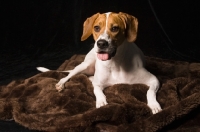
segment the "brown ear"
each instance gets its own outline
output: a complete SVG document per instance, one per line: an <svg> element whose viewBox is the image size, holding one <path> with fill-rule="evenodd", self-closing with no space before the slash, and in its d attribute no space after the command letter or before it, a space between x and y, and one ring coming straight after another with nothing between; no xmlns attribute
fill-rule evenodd
<svg viewBox="0 0 200 132"><path fill-rule="evenodd" d="M138 21L136 17L135 19L135 17L125 13L120 12L119 15L120 17L123 21L125 25L126 31L126 37L128 42L134 42L136 40L138 28Z"/></svg>
<svg viewBox="0 0 200 132"><path fill-rule="evenodd" d="M97 18L99 15L99 13L95 14L89 18L87 18L83 25L83 33L81 39L81 41L83 41L87 39L92 33L92 30L94 22Z"/></svg>

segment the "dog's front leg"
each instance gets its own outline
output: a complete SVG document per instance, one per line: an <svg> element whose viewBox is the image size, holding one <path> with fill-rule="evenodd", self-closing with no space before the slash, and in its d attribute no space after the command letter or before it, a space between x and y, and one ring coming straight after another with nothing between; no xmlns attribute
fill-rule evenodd
<svg viewBox="0 0 200 132"><path fill-rule="evenodd" d="M101 86L95 85L93 83L94 88L94 92L96 99L96 108L99 108L108 104L106 100L106 96L104 95L103 90L105 88L99 87Z"/></svg>
<svg viewBox="0 0 200 132"><path fill-rule="evenodd" d="M148 105L151 109L153 114L155 114L161 111L162 110L159 103L157 102L156 97L156 92L154 90L150 89L147 91L147 99Z"/></svg>
<svg viewBox="0 0 200 132"><path fill-rule="evenodd" d="M156 98L156 94L159 88L159 82L154 76L151 80L151 82L149 86L149 88L147 92L147 101L148 105L151 109L153 114L155 114L161 111L162 110L160 105L157 101Z"/></svg>
<svg viewBox="0 0 200 132"><path fill-rule="evenodd" d="M59 91L61 91L64 87L65 82L66 82L73 76L77 74L81 73L89 75L93 75L94 73L94 67L95 61L92 59L88 60L86 60L77 66L72 70L69 72L68 76L61 79L56 85L56 89Z"/></svg>

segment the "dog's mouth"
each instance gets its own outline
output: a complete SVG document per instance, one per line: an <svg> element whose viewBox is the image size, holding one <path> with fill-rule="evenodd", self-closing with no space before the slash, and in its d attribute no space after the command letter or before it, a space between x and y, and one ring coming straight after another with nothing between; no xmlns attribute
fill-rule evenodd
<svg viewBox="0 0 200 132"><path fill-rule="evenodd" d="M97 55L98 59L103 60L101 61L105 61L111 59L110 55L108 53L104 52L98 52Z"/></svg>
<svg viewBox="0 0 200 132"><path fill-rule="evenodd" d="M116 52L116 50L111 53L111 54L107 52L104 52L100 51L102 52L97 52L97 55L98 59L102 60L103 61L109 60L113 57L115 56Z"/></svg>

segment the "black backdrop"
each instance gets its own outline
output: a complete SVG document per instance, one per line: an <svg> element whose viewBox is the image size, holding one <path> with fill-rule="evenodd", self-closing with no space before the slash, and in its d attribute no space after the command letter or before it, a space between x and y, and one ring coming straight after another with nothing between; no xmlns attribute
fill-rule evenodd
<svg viewBox="0 0 200 132"><path fill-rule="evenodd" d="M199 29L199 9L198 1L180 0L182 1L168 0L103 0L99 1L93 0L26 0L22 1L12 0L3 1L0 2L1 23L0 25L1 29L0 60L0 85L6 84L14 79L26 78L38 73L35 68L37 66L44 66L55 70L65 59L67 59L74 54L85 54L90 50L93 44L93 40L92 37L82 43L80 39L82 31L82 26L85 19L98 12L102 13L111 11L114 12L125 12L138 18L139 22L139 29L138 36L136 43L143 51L145 55L149 56L158 57L165 59L177 60L195 62L200 62L200 58L199 49L200 51L199 40L200 36ZM11 131L10 124L1 121L0 130Z"/></svg>

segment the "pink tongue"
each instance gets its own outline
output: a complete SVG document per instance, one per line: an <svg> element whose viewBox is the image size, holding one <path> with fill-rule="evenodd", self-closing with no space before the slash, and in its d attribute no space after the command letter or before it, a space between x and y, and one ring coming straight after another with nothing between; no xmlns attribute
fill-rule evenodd
<svg viewBox="0 0 200 132"><path fill-rule="evenodd" d="M105 53L97 53L98 60L99 59L103 61L105 61L109 59L109 54Z"/></svg>

